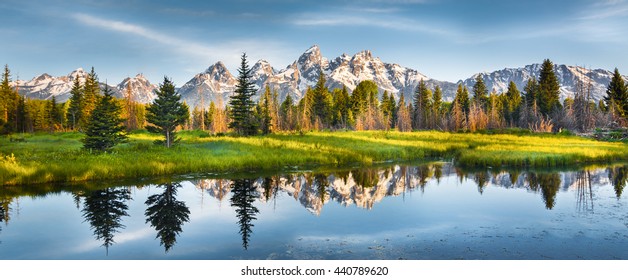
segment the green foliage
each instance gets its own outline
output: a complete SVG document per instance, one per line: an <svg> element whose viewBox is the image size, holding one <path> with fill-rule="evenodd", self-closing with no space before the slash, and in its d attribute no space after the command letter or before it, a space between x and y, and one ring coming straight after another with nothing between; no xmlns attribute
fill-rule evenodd
<svg viewBox="0 0 628 280"><path fill-rule="evenodd" d="M253 113L255 105L251 97L255 94L254 84L251 80L251 73L246 57L246 53L243 53L241 59L241 64L239 70L238 68L239 76L234 95L230 96L229 103L229 116L231 121L228 126L228 127L232 129L239 135L248 136L256 134L258 126Z"/></svg>
<svg viewBox="0 0 628 280"><path fill-rule="evenodd" d="M442 106L443 108L442 92L441 88L437 85L436 85L433 92L432 111L433 111L435 116L437 117L441 117L443 111Z"/></svg>
<svg viewBox="0 0 628 280"><path fill-rule="evenodd" d="M427 121L430 115L431 104L432 92L427 87L426 83L421 79L413 97L413 110L414 108L413 117L413 128L418 129L422 129L427 127Z"/></svg>
<svg viewBox="0 0 628 280"><path fill-rule="evenodd" d="M511 124L515 124L519 118L519 114L522 101L521 94L516 85L513 81L510 81L507 91L505 95L505 102L504 106L505 110L504 115L508 120Z"/></svg>
<svg viewBox="0 0 628 280"><path fill-rule="evenodd" d="M475 81L475 85L474 83L472 91L473 93L473 102L477 103L482 109L486 111L487 110L488 100L488 90L484 81L481 75L477 75Z"/></svg>
<svg viewBox="0 0 628 280"><path fill-rule="evenodd" d="M470 104L469 99L469 95L467 87L462 85L463 84L458 84L458 87L454 99L453 103L459 105L464 114L468 114L469 112Z"/></svg>
<svg viewBox="0 0 628 280"><path fill-rule="evenodd" d="M0 161L0 185L16 185L36 183L77 181L162 176L175 174L229 172L256 170L292 170L296 166L300 168L311 168L317 166L369 166L376 162L408 160L436 157L449 159L454 158L457 165L470 166L512 166L541 167L562 166L586 162L607 162L628 159L628 143L614 142L603 142L577 137L543 134L532 134L527 130L507 130L502 133L485 134L451 133L430 131L412 132L389 131L311 132L304 134L277 133L258 137L208 137L206 132L195 131L180 133L181 141L179 145L171 149L150 144L160 137L143 131L129 134L129 142L113 147L113 153L90 154L81 149L81 133L29 134L21 135L23 142L10 142L8 138L0 138L0 154L13 156L11 161Z"/></svg>
<svg viewBox="0 0 628 280"><path fill-rule="evenodd" d="M0 133L5 134L13 133L18 131L18 127L19 125L18 120L24 116L18 116L18 105L20 97L16 90L11 87L10 84L11 80L10 75L10 71L7 64L5 66L0 86Z"/></svg>
<svg viewBox="0 0 628 280"><path fill-rule="evenodd" d="M85 197L83 208L82 210L85 221L89 222L91 228L94 232L95 238L102 241L108 253L108 249L114 242L114 237L116 232L125 227L122 223L122 217L129 216L126 201L131 200L130 190L122 188L106 188L99 190L93 191Z"/></svg>
<svg viewBox="0 0 628 280"><path fill-rule="evenodd" d="M83 128L87 127L87 123L89 122L92 112L95 108L99 98L100 90L98 79L93 66L90 72L86 78L85 83L83 87L83 94L81 104L80 120L79 127Z"/></svg>
<svg viewBox="0 0 628 280"><path fill-rule="evenodd" d="M83 90L80 84L79 76L77 75L74 79L72 88L70 92L71 98L70 96L69 105L66 118L67 118L71 130L80 130L79 121L82 117L83 97Z"/></svg>
<svg viewBox="0 0 628 280"><path fill-rule="evenodd" d="M120 117L120 106L112 96L107 86L104 92L104 96L100 99L92 113L86 127L85 136L83 140L84 148L88 150L103 151L108 151L116 145L126 140L127 136L124 134L125 128L122 124L123 121Z"/></svg>
<svg viewBox="0 0 628 280"><path fill-rule="evenodd" d="M271 133L273 129L272 125L271 106L272 98L270 88L267 86L264 93L260 99L259 105L260 111L261 109L260 115L261 119L260 122L262 134L267 134Z"/></svg>
<svg viewBox="0 0 628 280"><path fill-rule="evenodd" d="M311 103L309 103L311 107L309 111L311 112L312 123L321 122L324 126L328 126L332 120L332 97L329 92L327 87L325 85L326 81L324 73L321 71L319 74L319 78L315 87L311 92Z"/></svg>
<svg viewBox="0 0 628 280"><path fill-rule="evenodd" d="M232 196L230 200L231 206L235 208L236 216L238 219L237 223L240 225L240 233L242 237L242 243L244 250L248 249L248 242L252 233L252 229L253 225L252 221L257 219L256 214L260 212L253 204L257 198L256 189L251 179L237 179L233 181L231 192L232 192Z"/></svg>
<svg viewBox="0 0 628 280"><path fill-rule="evenodd" d="M351 110L351 103L347 88L343 85L343 89L334 89L332 93L332 102L333 106L332 111L332 125L336 127L342 128L346 128L354 125ZM351 118L349 117L351 113Z"/></svg>
<svg viewBox="0 0 628 280"><path fill-rule="evenodd" d="M616 114L628 120L628 85L624 82L623 78L619 72L617 68L615 68L613 76L607 87L606 94L603 99L607 109L612 107Z"/></svg>
<svg viewBox="0 0 628 280"><path fill-rule="evenodd" d="M351 95L350 99L353 116L356 119L367 111L367 109L371 103L375 103L377 99L378 87L376 83L370 80L366 80L360 82L356 87Z"/></svg>
<svg viewBox="0 0 628 280"><path fill-rule="evenodd" d="M164 77L164 82L160 84L159 89L155 92L157 96L151 105L147 110L147 120L150 124L147 127L149 131L162 134L166 139L162 143L169 149L177 140L175 130L178 126L184 124L189 118L189 112L188 107L181 103L179 94L175 92L175 87L171 80L167 77Z"/></svg>
<svg viewBox="0 0 628 280"><path fill-rule="evenodd" d="M157 236L160 240L161 245L163 245L166 252L168 252L176 242L176 237L182 230L182 225L189 220L190 211L183 201L176 200L177 189L181 187L181 183L170 183L157 186L157 188L164 188L163 192L159 194L154 194L148 197L145 203L148 206L145 212L146 217L146 223L150 223L153 228L157 231Z"/></svg>
<svg viewBox="0 0 628 280"><path fill-rule="evenodd" d="M538 105L542 114L547 115L557 110L561 107L559 99L560 87L559 83L553 68L553 63L549 59L545 59L541 67L539 79L538 90Z"/></svg>

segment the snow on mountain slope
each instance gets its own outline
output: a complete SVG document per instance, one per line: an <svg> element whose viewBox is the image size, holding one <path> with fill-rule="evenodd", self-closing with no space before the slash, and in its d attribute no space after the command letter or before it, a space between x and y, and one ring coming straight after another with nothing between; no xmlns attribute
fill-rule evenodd
<svg viewBox="0 0 628 280"><path fill-rule="evenodd" d="M153 101L156 97L155 91L159 88L155 85L150 83L146 77L142 74L139 74L132 78L129 77L125 79L115 87L118 94L124 97L130 93L131 98L135 101L141 103L149 103Z"/></svg>
<svg viewBox="0 0 628 280"><path fill-rule="evenodd" d="M560 86L560 99L563 100L568 97L573 97L577 89L578 81L585 85L591 84L591 98L596 101L601 100L605 95L606 89L614 73L608 70L598 69L593 70L575 66L559 65L554 65L554 70L557 76ZM521 92L530 78L534 77L538 79L541 67L541 64L531 64L521 68L507 68L489 73L478 73L462 82L470 88L475 84L476 77L480 75L485 82L489 91L494 90L497 92L506 92L510 81L514 81ZM628 80L628 76L624 76L624 80Z"/></svg>
<svg viewBox="0 0 628 280"><path fill-rule="evenodd" d="M471 88L475 82L475 77L479 75L483 78L489 89L498 92L506 92L509 81L514 81L521 92L529 78L538 77L540 70L540 64L533 64L518 68L508 68L488 73L478 73L469 78L456 83L432 79L416 70L393 63L386 63L366 49L351 56L345 54L330 60L322 55L319 47L315 45L308 49L292 63L280 70L275 69L265 60L258 61L251 68L251 76L257 92L253 99L257 101L267 86L278 93L280 100L284 100L289 94L297 101L303 97L307 88L315 86L321 72L327 80L326 86L332 89L346 87L351 91L363 80L373 80L378 86L380 93L387 91L395 96L398 101L402 93L407 101L412 100L412 96L421 80L424 80L428 87L432 89L437 85L441 87L444 101L452 101L459 82ZM211 101L225 106L236 87L237 79L222 62L217 62L206 70L196 75L179 89L182 99L192 108L202 105L208 107ZM573 96L578 82L591 85L593 99L597 101L604 97L607 86L612 76L612 71L600 69L591 70L580 67L557 64L554 69L561 85L561 100ZM54 95L61 102L68 100L73 78L83 79L88 74L80 68L66 76L58 77L43 74L28 81L17 81L20 93L30 98L47 99ZM131 85L132 96L134 100L148 104L156 97L152 90L157 89L144 76L139 75L133 78L128 78L113 88L116 97L123 97L127 84ZM628 76L623 77L628 81Z"/></svg>

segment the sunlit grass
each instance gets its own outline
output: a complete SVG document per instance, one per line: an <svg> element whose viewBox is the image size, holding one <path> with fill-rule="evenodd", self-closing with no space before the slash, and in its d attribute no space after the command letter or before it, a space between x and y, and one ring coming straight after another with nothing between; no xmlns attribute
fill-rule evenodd
<svg viewBox="0 0 628 280"><path fill-rule="evenodd" d="M8 137L0 137L0 180L3 185L15 185L50 182L62 182L130 178L138 178L193 173L219 173L255 170L291 170L325 166L330 167L354 165L368 166L377 162L414 160L425 158L435 158L454 159L456 164L466 166L505 166L548 167L563 166L587 162L608 162L628 159L628 144L601 142L578 137L550 135L464 134L429 131L403 133L392 131L332 132L311 132L304 135L284 133L254 137L213 137L204 131L185 131L179 134L181 142L170 150L152 143L161 136L141 131L129 134L129 142L116 146L110 154L92 154L81 149L82 133L33 134L17 135L26 142L10 142Z"/></svg>

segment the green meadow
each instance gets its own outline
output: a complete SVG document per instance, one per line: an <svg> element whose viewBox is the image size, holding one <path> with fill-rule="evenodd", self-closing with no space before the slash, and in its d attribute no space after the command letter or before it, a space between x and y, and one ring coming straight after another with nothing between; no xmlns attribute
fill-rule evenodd
<svg viewBox="0 0 628 280"><path fill-rule="evenodd" d="M79 133L31 134L21 134L0 138L0 180L3 185L19 185L52 182L68 182L155 177L179 174L211 174L250 171L289 171L323 167L368 166L381 162L433 159L453 160L457 166L474 167L558 167L584 163L624 161L628 158L628 144L620 142L603 142L580 137L549 134L502 134L456 133L429 131L409 132L375 131L284 133L252 137L217 137L201 131L184 131L179 134L182 142L170 149L153 144L160 136L142 131L129 134L128 142L115 147L112 152L99 154L84 150L80 141L83 135Z"/></svg>

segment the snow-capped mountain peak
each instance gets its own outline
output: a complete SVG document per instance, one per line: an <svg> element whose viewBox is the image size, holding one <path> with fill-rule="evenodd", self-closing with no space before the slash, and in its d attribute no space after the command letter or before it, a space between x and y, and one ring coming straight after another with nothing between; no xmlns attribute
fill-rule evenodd
<svg viewBox="0 0 628 280"><path fill-rule="evenodd" d="M467 79L454 83L432 79L418 71L395 63L384 62L367 49L353 55L343 54L330 60L323 56L318 45L313 45L304 52L292 63L283 69L274 69L268 61L259 60L251 68L251 77L258 93L253 99L257 101L266 86L277 91L282 101L288 94L298 101L303 97L308 87L314 87L321 73L326 76L326 85L331 90L345 86L350 90L354 90L359 83L366 80L372 80L377 84L380 93L387 91L394 96L397 101L402 93L406 100L410 100L420 81L423 80L429 88L441 86L444 101L452 101L459 83L472 87L477 76L482 77L490 91L505 92L510 81L514 82L522 92L526 82L533 77L538 79L541 64L532 64L517 68L507 68L491 72L478 73ZM183 99L192 109L196 106L208 106L212 100L225 106L236 87L237 80L224 64L219 61L197 74L181 87L179 91ZM592 97L596 102L602 98L612 75L612 71L555 64L554 69L561 86L561 100L574 95L578 83L591 84ZM56 77L46 74L40 75L29 81L17 81L13 84L19 85L19 92L29 98L46 99L55 96L59 102L67 101L74 79L78 76L82 84L88 73L79 67L66 76ZM133 78L127 78L114 89L116 96L122 97L127 85L131 86L135 101L150 103L154 97L154 87L143 75L139 74ZM628 75L623 77L628 81Z"/></svg>

